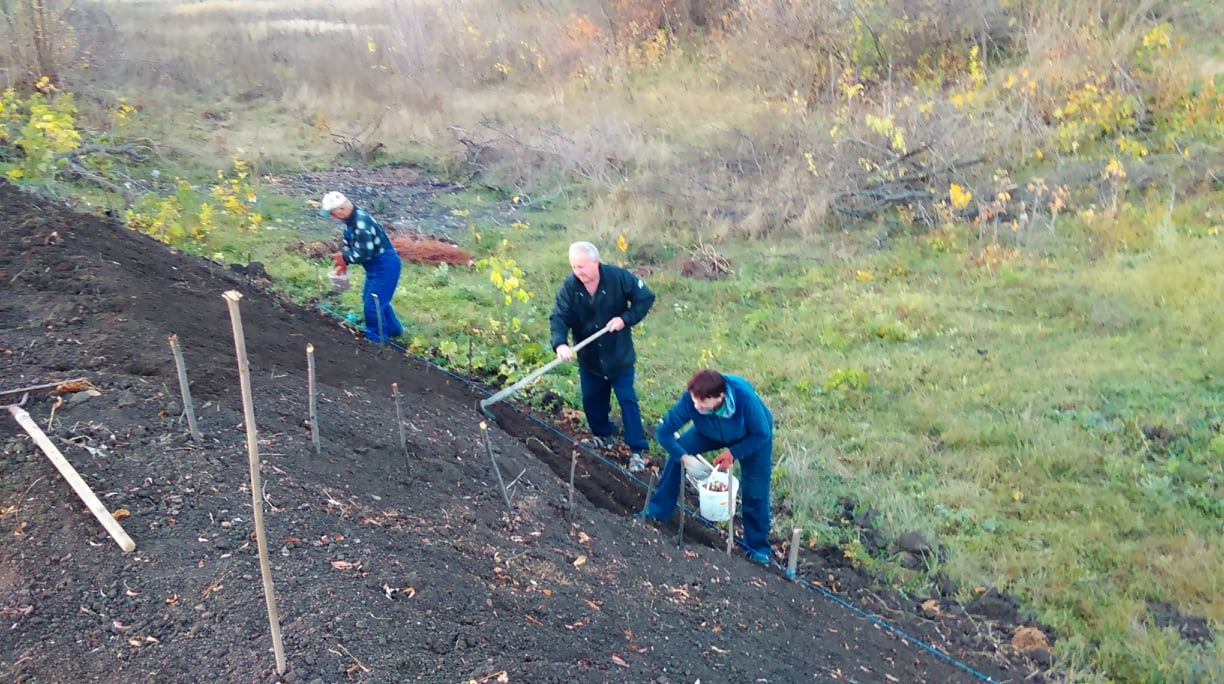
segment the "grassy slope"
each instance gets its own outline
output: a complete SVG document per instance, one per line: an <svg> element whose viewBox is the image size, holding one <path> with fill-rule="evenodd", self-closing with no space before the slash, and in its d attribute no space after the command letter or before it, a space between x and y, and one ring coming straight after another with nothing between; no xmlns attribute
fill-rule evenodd
<svg viewBox="0 0 1224 684"><path fill-rule="evenodd" d="M908 234L881 245L855 225L853 235L810 230L809 239L738 240L715 224L696 234L674 226L656 204L612 193L531 221L573 226L568 231L479 229L510 240L500 252L521 262L534 300L506 309L481 272L408 267L395 303L421 341L461 368L467 352L457 343L479 328L478 361L519 375L540 362L553 289L565 271L564 248L571 239L595 239L615 261L641 264L711 243L731 260L736 273L722 282L689 281L662 270L650 280L660 302L639 332L640 389L648 420L666 410L692 370L706 364L750 377L766 395L780 420L776 497L794 516L777 524L802 526L816 543L835 543L908 586L919 586L942 573L966 587L996 585L1017 593L1062 637L1055 646L1063 664L1086 679L1224 681L1224 642L1195 648L1152 619L1147 603L1167 603L1188 616L1208 618L1217 635L1224 619L1224 510L1224 441L1219 433L1221 396L1219 191L1206 188L1202 195L1178 198L1174 212L1142 211L1121 230L1110 219L1067 219L1041 248L981 269L976 231L961 225L946 245ZM450 89L437 107L390 113L380 130L389 141L402 135L444 166L453 122L479 132L479 118L493 113L524 128L556 126L602 155L606 146L654 171L681 164L693 145L769 124L790 105L768 104L744 85L708 80L690 61L666 63L622 88L584 80L527 90L491 84ZM210 77L231 90L215 98L205 75L170 71L200 91L171 96L149 87L139 93L148 132L170 147L182 164L201 163L206 179L239 148L270 166L317 165L332 144L325 131L362 131L372 117L344 77L346 64L361 62L367 46L359 39L353 49L332 51L295 85L287 72L280 92L251 101L234 95L261 91L253 57L273 52L255 42L226 51L252 66L251 84ZM949 553L920 573L871 558L838 524L836 498L849 494L878 509L888 535L918 529ZM214 235L203 251L251 255L299 293L313 288L314 266L296 258L273 260L296 212L284 201L262 193L272 220L257 237ZM222 37L215 31L185 33L162 43L149 26L175 31L145 15L139 23L151 55ZM179 19L197 30L231 10L249 16L260 8L201 3ZM575 376L562 370L540 383L573 398ZM280 39L272 46L290 62L311 45ZM522 321L522 331L491 334L490 318L505 326L513 315ZM622 231L631 245L625 258L612 245ZM209 91L205 105L183 104ZM484 253L495 240L467 247ZM154 4L131 10L159 13Z"/></svg>
<svg viewBox="0 0 1224 684"><path fill-rule="evenodd" d="M666 409L692 370L706 364L750 377L771 401L781 425L776 496L795 512L791 522L805 528L813 541L855 547L833 521L836 497L849 494L878 509L890 534L916 529L949 550L947 559L927 569L963 581L968 599L974 586L1001 586L1020 595L1045 623L1066 637L1059 650L1083 667L1104 667L1123 678L1211 679L1219 672L1219 652L1192 650L1172 632L1143 623L1149 603L1169 603L1190 616L1220 616L1224 547L1219 543L1224 440L1219 435L1222 352L1212 341L1223 331L1216 310L1224 276L1218 268L1224 247L1217 238L1187 238L1145 253L1086 261L1069 252L986 271L966 267L961 257L935 252L917 239L871 255L814 262L809 245L794 245L791 255L764 255L750 246L727 246L737 274L723 283L694 282L663 272L651 280L660 302L638 332L640 389L648 421ZM547 305L562 271L563 239L519 251L536 304L517 308L531 340L546 340ZM474 326L497 303L426 288L437 276L411 268L398 303L404 311L443 310ZM864 386L821 387L847 368L865 372ZM574 396L573 377L561 374L545 385ZM897 580L921 587L923 575L892 569ZM456 291L481 293L481 282Z"/></svg>

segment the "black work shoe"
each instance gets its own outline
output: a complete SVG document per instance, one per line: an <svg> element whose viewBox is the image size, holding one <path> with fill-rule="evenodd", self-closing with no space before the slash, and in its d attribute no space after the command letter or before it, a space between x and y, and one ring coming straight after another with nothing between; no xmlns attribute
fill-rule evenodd
<svg viewBox="0 0 1224 684"><path fill-rule="evenodd" d="M611 450L614 448L614 443L610 437L591 436L591 437L580 440L580 444L590 449Z"/></svg>

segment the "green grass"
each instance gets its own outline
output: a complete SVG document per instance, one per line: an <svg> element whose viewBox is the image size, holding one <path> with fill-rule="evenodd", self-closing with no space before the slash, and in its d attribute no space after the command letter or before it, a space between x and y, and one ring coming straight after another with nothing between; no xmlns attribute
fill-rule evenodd
<svg viewBox="0 0 1224 684"><path fill-rule="evenodd" d="M1223 383L1218 293L1224 290L1220 238L1186 229L1164 246L1090 261L1068 246L1040 259L1020 259L995 271L976 270L955 254L933 252L920 238L901 240L891 250L837 259L801 243L721 244L735 271L723 281L680 278L665 262L688 251L683 241L634 245L623 255L610 240L600 240L607 261L652 260L656 307L634 333L639 355L638 388L648 425L668 409L693 371L705 365L746 376L759 388L779 419L775 491L778 531L800 526L811 543L839 545L901 586L921 587L928 577L949 576L966 588L993 585L1014 593L1061 638L1055 646L1066 668L1092 678L1150 681L1207 681L1221 676L1220 646L1193 646L1151 621L1147 603L1167 603L1218 628L1224 613L1224 488ZM496 200L486 192L448 198L448 206L477 214L466 247L475 254L514 258L523 270L530 301L506 306L484 270L406 264L394 302L415 348L454 370L511 382L548 360L548 317L556 287L567 272L566 245L583 234L546 228L510 228L483 223L478 212ZM258 233L214 233L200 249L264 261L279 287L307 301L315 297L314 264L282 251L286 241L332 234L288 199L263 197L268 215L279 217ZM870 559L838 518L843 495L876 508L886 537L916 529L947 552L926 569L902 571L887 555ZM555 391L577 405L576 373L568 366L542 379L522 400ZM354 268L353 289L333 301L337 311L360 311L361 270ZM532 226L568 220L560 208L546 217L524 216Z"/></svg>
<svg viewBox="0 0 1224 684"><path fill-rule="evenodd" d="M920 244L899 244L897 254L824 265L758 258L744 248L735 278L721 282L694 282L663 272L650 280L659 302L638 332L640 391L648 422L668 407L690 372L704 364L746 375L760 388L779 416L779 500L795 510L794 519L777 521L782 530L796 523L827 537L837 495L848 494L879 508L888 533L921 530L951 552L940 571L970 586L999 586L1024 598L1044 623L1069 636L1064 654L1072 667L1106 670L1123 679L1191 681L1220 675L1219 651L1192 647L1149 623L1146 602L1166 602L1220 626L1223 554L1221 545L1224 442L1218 435L1224 386L1213 378L1223 359L1218 347L1221 242L1215 238L1186 238L1165 249L1092 262L1068 256L1033 266L1013 264L1006 275L950 269L947 261L913 259L909 270L889 266ZM561 242L522 257L530 272L553 271L564 250ZM850 368L866 374L863 387L844 382ZM1097 651L1077 652L1074 638L1101 644ZM891 275L860 280L859 270Z"/></svg>

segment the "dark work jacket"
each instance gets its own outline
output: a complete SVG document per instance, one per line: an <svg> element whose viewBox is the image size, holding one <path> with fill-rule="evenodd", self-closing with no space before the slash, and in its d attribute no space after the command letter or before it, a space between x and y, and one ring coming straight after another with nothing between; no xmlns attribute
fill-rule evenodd
<svg viewBox="0 0 1224 684"><path fill-rule="evenodd" d="M564 344L575 345L601 329L614 317L621 317L626 326L623 330L606 334L578 352L578 363L582 369L609 378L613 377L631 368L637 362L630 329L644 318L654 302L655 296L643 281L626 269L601 263L599 267L599 282L595 295L591 295L575 275L570 274L559 289L550 319L552 349ZM572 330L573 341L568 340Z"/></svg>

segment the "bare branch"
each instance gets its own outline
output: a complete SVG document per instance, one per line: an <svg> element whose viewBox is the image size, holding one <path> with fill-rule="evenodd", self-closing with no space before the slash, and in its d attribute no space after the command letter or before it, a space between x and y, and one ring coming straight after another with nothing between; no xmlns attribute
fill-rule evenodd
<svg viewBox="0 0 1224 684"><path fill-rule="evenodd" d="M114 146L97 143L90 143L65 152L58 153L53 157L57 160L68 159L75 160L87 155L95 154L106 155L124 155L137 162L144 162L147 158L145 154L150 149L146 146L130 143Z"/></svg>
<svg viewBox="0 0 1224 684"><path fill-rule="evenodd" d="M135 195L128 188L115 183L92 171L78 161L73 160L68 163L66 169L71 175L93 183L108 191L123 196L127 207L131 207L136 201Z"/></svg>

